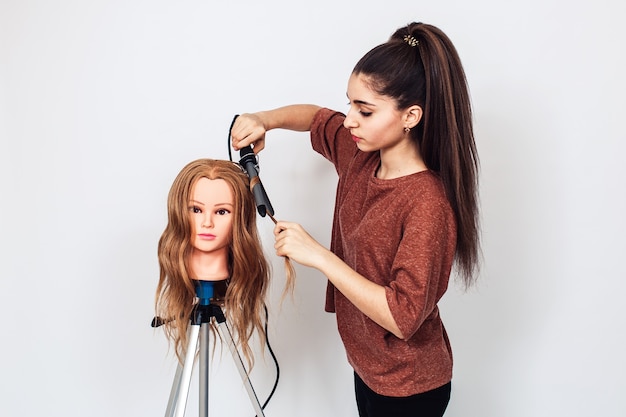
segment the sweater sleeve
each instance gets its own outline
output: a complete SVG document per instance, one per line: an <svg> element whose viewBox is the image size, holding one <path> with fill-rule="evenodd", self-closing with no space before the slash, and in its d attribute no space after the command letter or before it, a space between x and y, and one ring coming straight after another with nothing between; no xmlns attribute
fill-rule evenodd
<svg viewBox="0 0 626 417"><path fill-rule="evenodd" d="M456 246L456 225L452 211L447 202L438 199L428 200L421 202L411 209L403 225L403 235L393 262L392 271L394 278L386 288L386 298L392 314L406 340L410 339L428 318L435 318L438 313L437 304L447 288Z"/></svg>
<svg viewBox="0 0 626 417"><path fill-rule="evenodd" d="M313 149L333 163L340 178L347 169L350 162L358 150L355 143L351 139L350 131L343 126L345 118L344 114L325 108L321 108L316 114L311 126L311 141Z"/></svg>

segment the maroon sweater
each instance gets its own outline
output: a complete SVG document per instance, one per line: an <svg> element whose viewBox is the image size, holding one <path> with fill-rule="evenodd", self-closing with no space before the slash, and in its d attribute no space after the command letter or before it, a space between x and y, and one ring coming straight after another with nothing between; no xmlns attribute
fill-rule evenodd
<svg viewBox="0 0 626 417"><path fill-rule="evenodd" d="M387 300L392 314L406 340L399 339L367 317L329 283L325 310L336 313L338 329L344 344L349 362L355 371L372 390L386 396L407 396L427 391L446 384L452 377L452 355L448 338L439 314L437 304L447 288L456 246L456 222L442 184L437 175L429 170L390 180L384 180L374 177L380 162L379 152L364 153L358 150L347 129L343 127L344 115L328 109L322 109L316 114L311 127L311 140L314 149L334 164L339 177L332 231L331 250L357 272L372 281L385 287Z"/></svg>

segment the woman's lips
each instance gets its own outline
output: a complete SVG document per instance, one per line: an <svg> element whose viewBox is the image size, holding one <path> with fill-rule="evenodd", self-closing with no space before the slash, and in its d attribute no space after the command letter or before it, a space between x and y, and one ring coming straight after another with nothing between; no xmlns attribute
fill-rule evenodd
<svg viewBox="0 0 626 417"><path fill-rule="evenodd" d="M354 142L358 142L362 139L354 135L352 135L352 139Z"/></svg>

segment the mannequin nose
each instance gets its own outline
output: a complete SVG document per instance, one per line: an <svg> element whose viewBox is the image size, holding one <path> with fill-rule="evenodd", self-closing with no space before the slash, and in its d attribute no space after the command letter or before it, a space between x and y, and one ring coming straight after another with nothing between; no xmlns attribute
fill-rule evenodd
<svg viewBox="0 0 626 417"><path fill-rule="evenodd" d="M213 226L213 221L212 216L211 214L207 214L204 218L201 224L202 227L209 228Z"/></svg>

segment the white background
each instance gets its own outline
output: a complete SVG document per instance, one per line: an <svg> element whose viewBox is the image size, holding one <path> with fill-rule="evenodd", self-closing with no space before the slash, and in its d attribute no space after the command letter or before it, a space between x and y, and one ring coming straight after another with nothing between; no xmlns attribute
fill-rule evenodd
<svg viewBox="0 0 626 417"><path fill-rule="evenodd" d="M477 143L482 164L481 185L484 266L477 286L466 294L455 283L440 306L455 352L455 373L448 417L626 416L626 336L625 278L626 186L624 115L626 111L625 14L620 1L413 1L303 2L270 0L243 2L139 0L1 0L0 5L0 319L0 415L5 416L156 416L164 413L176 363L161 331L150 328L158 271L155 247L166 222L166 195L176 174L187 162L200 157L227 159L227 130L234 115L303 101L346 110L345 86L352 67L363 54L409 21L424 21L442 28L456 44L466 69L474 105ZM299 266L295 296L280 305L284 270L272 250L271 220L259 217L259 228L274 271L269 305L271 342L280 362L280 386L265 412L267 416L355 416L351 373L331 315L323 312L324 276ZM310 149L306 133L272 132L261 158L261 177L279 218L302 223L320 242L329 243L335 180L333 168ZM211 415L254 416L229 353L217 350L211 377ZM258 348L252 383L263 402L277 375L270 358ZM187 415L198 414L194 390Z"/></svg>

